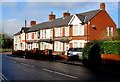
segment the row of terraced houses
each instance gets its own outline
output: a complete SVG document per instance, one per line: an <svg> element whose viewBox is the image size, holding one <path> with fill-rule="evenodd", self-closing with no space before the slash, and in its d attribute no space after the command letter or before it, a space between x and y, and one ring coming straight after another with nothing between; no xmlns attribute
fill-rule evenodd
<svg viewBox="0 0 120 82"><path fill-rule="evenodd" d="M66 51L70 48L84 48L87 42L94 40L101 40L105 38L105 37L109 37L114 36L116 28L116 25L105 9L105 3L100 3L100 9L90 11L82 13L80 13L72 15L71 16L69 12L64 12L63 15L64 16L60 18L56 18L56 14L55 16L52 12L49 14L49 19L48 21L37 24L36 25L36 21L31 21L30 23L30 27L22 27L22 28L18 33L14 34L14 49L15 51L20 50L24 51L27 50L32 50L36 49L41 50L52 50L52 54L55 55L62 54L66 55Z"/></svg>

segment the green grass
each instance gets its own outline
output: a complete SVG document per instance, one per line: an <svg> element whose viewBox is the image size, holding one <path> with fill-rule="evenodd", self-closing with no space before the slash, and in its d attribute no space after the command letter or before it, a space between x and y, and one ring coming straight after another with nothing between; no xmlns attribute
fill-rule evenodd
<svg viewBox="0 0 120 82"><path fill-rule="evenodd" d="M0 49L0 53L3 52L11 52L13 50L11 49Z"/></svg>

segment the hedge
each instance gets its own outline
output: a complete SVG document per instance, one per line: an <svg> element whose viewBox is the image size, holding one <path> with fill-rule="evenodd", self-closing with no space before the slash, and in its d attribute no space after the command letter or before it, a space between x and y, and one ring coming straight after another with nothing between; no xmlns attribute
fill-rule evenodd
<svg viewBox="0 0 120 82"><path fill-rule="evenodd" d="M100 61L101 57L101 54L111 54L120 55L120 41L107 41L93 40L95 41L90 41L87 46L83 49L83 60L87 60L86 59L90 61L88 62L92 61L92 63L95 62Z"/></svg>
<svg viewBox="0 0 120 82"><path fill-rule="evenodd" d="M100 46L102 50L103 48L103 53L106 54L111 54L120 55L120 41L106 41L102 42L102 44Z"/></svg>

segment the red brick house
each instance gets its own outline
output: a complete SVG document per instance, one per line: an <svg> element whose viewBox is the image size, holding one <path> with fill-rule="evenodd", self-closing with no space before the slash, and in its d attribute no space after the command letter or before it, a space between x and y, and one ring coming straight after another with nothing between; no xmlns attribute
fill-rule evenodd
<svg viewBox="0 0 120 82"><path fill-rule="evenodd" d="M68 12L63 13L63 17L59 18L56 18L56 17L52 12L49 16L49 21L37 24L35 23L37 22L33 21L31 23L31 28L27 29L27 31L22 32L18 32L20 33L14 35L14 41L16 40L16 36L22 34L25 36L20 36L22 37L26 37L26 41L24 44L25 48L23 49L21 50L29 49L27 50L32 50L36 48L39 50L52 50L52 54L54 55L61 54L65 54L66 56L66 52L69 48L73 47L74 48L78 47L79 48L83 48L87 42L94 40L101 40L107 37L114 36L116 29L116 25L105 9L105 4L103 3L100 4L100 9L90 11L82 13L72 15ZM17 50L22 48L17 48L17 47L21 47L19 46L16 47L16 45L18 43L14 42L14 49ZM25 35L24 34L25 32Z"/></svg>

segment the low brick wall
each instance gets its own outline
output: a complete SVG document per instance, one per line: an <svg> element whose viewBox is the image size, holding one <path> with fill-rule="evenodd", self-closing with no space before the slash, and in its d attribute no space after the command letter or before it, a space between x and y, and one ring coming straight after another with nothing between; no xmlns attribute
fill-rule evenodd
<svg viewBox="0 0 120 82"><path fill-rule="evenodd" d="M101 54L101 58L104 60L109 60L116 61L120 61L120 55L110 54Z"/></svg>

